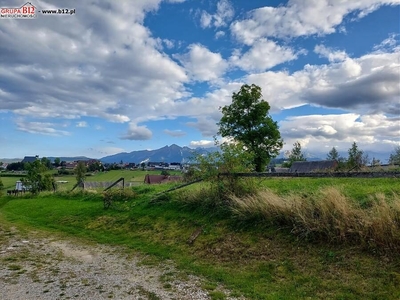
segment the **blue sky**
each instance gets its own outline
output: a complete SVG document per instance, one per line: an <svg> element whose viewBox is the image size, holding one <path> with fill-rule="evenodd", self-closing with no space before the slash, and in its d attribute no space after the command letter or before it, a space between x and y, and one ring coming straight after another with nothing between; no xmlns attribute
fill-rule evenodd
<svg viewBox="0 0 400 300"><path fill-rule="evenodd" d="M263 99L270 103L272 118L278 122L285 143L283 151L291 149L294 142L299 141L307 153L324 157L333 146L345 153L355 140L362 150L387 156L400 142L400 55L399 36L400 0L361 0L355 1L319 0L263 1L225 0L216 1L204 0L72 1L32 1L38 12L34 20L0 19L0 158L13 158L27 155L52 156L85 156L99 158L116 153L158 148L172 144L193 147L213 147L213 137L218 131L216 124L221 116L218 107L230 104L232 93L238 91L242 84L257 84L263 89ZM42 15L41 9L75 8L75 15ZM20 7L25 1L0 1L0 8Z"/></svg>

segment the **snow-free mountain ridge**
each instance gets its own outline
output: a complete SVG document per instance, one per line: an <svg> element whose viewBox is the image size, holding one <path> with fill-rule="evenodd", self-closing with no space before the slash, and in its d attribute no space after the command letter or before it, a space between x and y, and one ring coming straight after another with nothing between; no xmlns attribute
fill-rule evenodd
<svg viewBox="0 0 400 300"><path fill-rule="evenodd" d="M128 153L124 152L108 156L101 158L100 161L104 163L120 163L121 161L124 163L134 163L138 164L145 161L156 162L162 162L169 163L176 162L181 163L189 161L197 154L206 154L210 152L217 151L218 149L217 147L209 148L199 148L193 149L185 146L181 147L175 144L169 146L167 145L159 149L151 150L145 150L133 151Z"/></svg>

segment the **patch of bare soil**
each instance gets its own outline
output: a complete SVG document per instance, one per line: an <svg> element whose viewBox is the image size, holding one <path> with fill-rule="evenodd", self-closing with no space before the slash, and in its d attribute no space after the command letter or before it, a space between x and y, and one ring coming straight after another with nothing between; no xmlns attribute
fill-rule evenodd
<svg viewBox="0 0 400 300"><path fill-rule="evenodd" d="M35 299L210 299L208 291L201 288L203 280L197 277L183 274L175 269L172 263L167 263L155 266L149 266L142 263L143 257L136 254L129 253L126 249L96 244L90 245L71 239L61 239L55 236L44 236L34 232L23 234L14 228L6 228L0 225L0 288L2 300ZM221 288L219 291L224 292L229 300L229 292Z"/></svg>

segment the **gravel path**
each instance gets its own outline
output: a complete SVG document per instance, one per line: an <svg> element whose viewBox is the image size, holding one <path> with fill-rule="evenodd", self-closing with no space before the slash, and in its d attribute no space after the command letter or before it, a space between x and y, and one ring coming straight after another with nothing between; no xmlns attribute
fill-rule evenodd
<svg viewBox="0 0 400 300"><path fill-rule="evenodd" d="M126 249L101 245L88 245L72 239L61 239L54 236L48 236L44 237L37 233L22 234L14 228L5 228L0 225L0 296L1 300L36 299L156 299L211 299L208 292L201 288L203 280L197 277L183 274L175 269L172 263L153 266L142 264L144 257L130 253ZM222 289L217 289L228 296L229 292Z"/></svg>

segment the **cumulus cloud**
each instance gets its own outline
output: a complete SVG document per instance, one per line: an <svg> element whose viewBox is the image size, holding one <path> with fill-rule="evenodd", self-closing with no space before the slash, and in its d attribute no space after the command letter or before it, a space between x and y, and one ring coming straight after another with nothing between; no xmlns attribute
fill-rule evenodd
<svg viewBox="0 0 400 300"><path fill-rule="evenodd" d="M250 45L260 38L265 37L276 37L281 38L305 36L317 34L322 35L330 34L336 31L336 27L342 23L344 18L351 13L358 13L358 19L363 17L375 10L384 5L399 5L399 0L381 0L347 1L325 0L314 1L290 0L286 6L272 7L265 6L251 11L246 19L237 21L231 24L231 30L233 35L240 41L246 44Z"/></svg>
<svg viewBox="0 0 400 300"><path fill-rule="evenodd" d="M152 132L145 126L138 126L138 125L134 123L130 123L129 128L127 134L121 137L121 139L126 140L148 140L152 138Z"/></svg>
<svg viewBox="0 0 400 300"><path fill-rule="evenodd" d="M200 19L200 23L202 27L203 28L214 27L219 28L217 27L227 26L229 22L233 19L235 13L232 4L227 0L220 0L217 4L217 8L215 14L211 14L205 11L202 11Z"/></svg>
<svg viewBox="0 0 400 300"><path fill-rule="evenodd" d="M199 44L193 44L188 47L188 52L182 55L175 55L176 59L177 57L194 80L202 81L206 81L215 80L222 76L225 72L228 67L228 63L223 59L220 53L214 53L204 46Z"/></svg>
<svg viewBox="0 0 400 300"><path fill-rule="evenodd" d="M400 105L399 101L400 89L399 81L400 75L400 50L396 47L390 52L379 52L367 54L358 58L351 58L343 56L339 62L336 58L330 64L314 65L307 65L301 70L291 73L285 71L271 72L271 71L245 76L244 81L248 83L254 83L262 87L264 99L269 102L273 111L290 108L307 104L313 104L333 108L340 108L345 110L375 113L400 114ZM326 54L332 53L325 48Z"/></svg>
<svg viewBox="0 0 400 300"><path fill-rule="evenodd" d="M279 45L273 41L262 38L255 42L251 48L247 52L242 55L238 52L234 52L229 61L234 65L246 71L264 71L282 63L293 60L297 59L299 53L295 53L295 51L291 48Z"/></svg>
<svg viewBox="0 0 400 300"><path fill-rule="evenodd" d="M328 48L323 45L316 45L314 49L314 52L318 54L322 57L328 58L329 62L338 62L346 60L348 57L348 56L345 51L334 51Z"/></svg>
<svg viewBox="0 0 400 300"><path fill-rule="evenodd" d="M158 49L158 40L152 37L151 32L142 24L145 13L157 9L161 0L116 3L108 2L76 3L76 10L81 12L69 18L39 17L33 22L22 22L16 27L14 21L4 22L0 35L2 42L0 46L0 55L9 58L0 62L0 73L1 91L0 110L8 110L20 115L45 118L78 118L82 116L90 116L103 118L113 122L128 122L150 111L155 106L178 99L187 94L184 85L188 80L185 70L169 57ZM40 2L40 8L62 7L64 2ZM163 41L167 47L172 46L169 40Z"/></svg>
<svg viewBox="0 0 400 300"><path fill-rule="evenodd" d="M296 141L301 141L303 146L314 152L321 152L321 145L323 145L329 150L333 147L337 147L342 151L347 150L352 142L357 142L363 149L371 151L385 152L389 146L391 148L396 145L400 145L400 136L399 117L389 117L382 114L370 115L363 115L351 113L346 114L324 115L314 115L290 117L279 123L281 133L286 142L285 149L291 149L292 144Z"/></svg>
<svg viewBox="0 0 400 300"><path fill-rule="evenodd" d="M165 129L163 132L168 135L172 136L173 137L181 137L186 135L186 132L185 132L181 130L171 130Z"/></svg>
<svg viewBox="0 0 400 300"><path fill-rule="evenodd" d="M206 140L201 140L197 141L191 141L189 146L195 148L200 147L207 148L215 146L214 143L214 141Z"/></svg>

